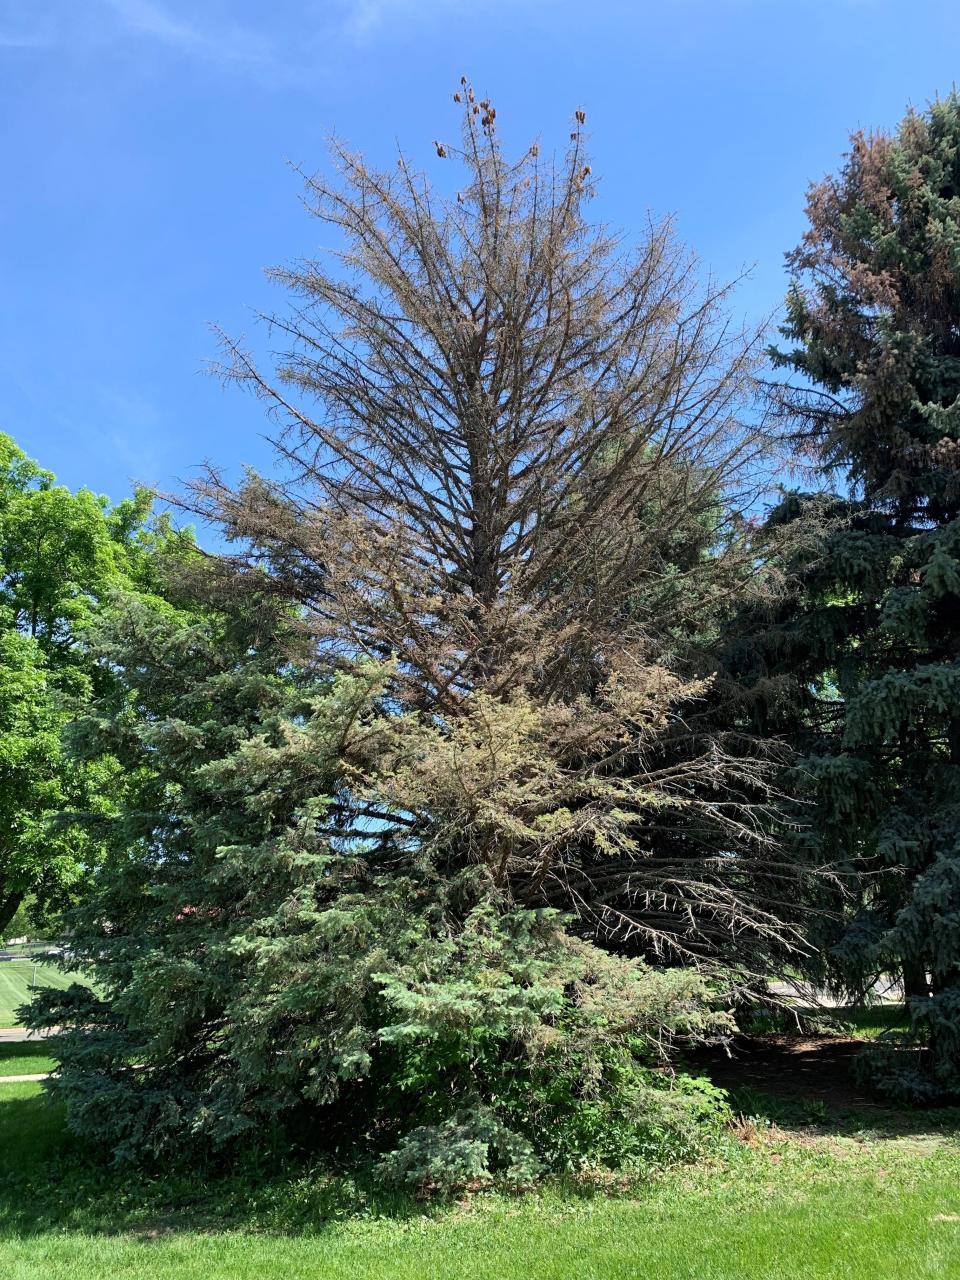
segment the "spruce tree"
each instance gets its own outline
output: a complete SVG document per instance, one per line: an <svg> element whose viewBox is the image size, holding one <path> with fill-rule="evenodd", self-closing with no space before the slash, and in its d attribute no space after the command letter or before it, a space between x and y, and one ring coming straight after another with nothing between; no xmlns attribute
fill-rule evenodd
<svg viewBox="0 0 960 1280"><path fill-rule="evenodd" d="M829 958L835 977L856 990L884 971L903 976L914 1027L927 1043L935 1088L960 1088L960 395L960 100L954 92L922 112L910 111L893 134L856 134L840 173L812 186L807 201L808 231L788 260L793 276L784 335L796 344L774 354L779 364L799 375L778 391L779 408L790 417L800 446L825 477L845 480L841 496L818 504L829 525L819 556L804 572L802 607L779 632L803 678L807 706L800 732L807 753L803 773L813 784L815 805L806 812L812 857L856 873L857 888L843 910L843 926L832 934Z"/></svg>
<svg viewBox="0 0 960 1280"><path fill-rule="evenodd" d="M97 626L97 653L117 678L72 730L79 757L118 759L128 780L125 802L99 826L108 851L93 892L72 911L69 967L87 973L96 985L40 993L28 1015L33 1026L52 1030L61 1067L49 1088L65 1102L71 1128L126 1159L194 1159L271 1145L354 1158L376 1156L385 1179L445 1189L500 1174L525 1182L543 1168L630 1164L690 1153L726 1112L711 1085L654 1070L675 1043L726 1034L731 1027L704 978L688 969L661 973L570 936L556 910L523 910L486 891L476 868L453 873L431 849L359 824L372 811L356 788L358 772L395 748L396 727L384 691L390 673L371 663L335 677L316 673L298 619L262 574L240 581L215 563L184 565L164 597L125 594Z"/></svg>
<svg viewBox="0 0 960 1280"><path fill-rule="evenodd" d="M698 965L751 964L796 935L779 907L797 885L794 866L773 856L774 771L767 746L714 716L709 637L732 596L765 587L744 506L764 443L749 416L757 340L729 326L725 290L701 285L667 226L652 227L633 253L585 218L591 187L579 112L563 159L542 159L536 144L511 161L497 138L495 109L462 85L460 146L437 144L437 166L456 167L461 191L442 195L405 161L386 174L338 148L339 180L312 179L308 195L338 247L334 257L279 273L298 300L281 325L290 347L269 379L236 344L229 372L264 398L279 423L276 444L290 470L233 488L212 472L188 501L223 528L234 554L191 561L196 603L180 615L140 599L101 630L101 661L120 684L74 735L78 750L120 758L132 782L94 898L74 918L73 963L92 966L98 991L47 996L34 1021L61 1027L59 1092L75 1127L132 1156L262 1143L272 1124L341 1151L383 1153L392 1176L435 1183L595 1162L621 1164L688 1140L691 1096L648 1069L678 1039L699 1039L730 1027Z"/></svg>
<svg viewBox="0 0 960 1280"><path fill-rule="evenodd" d="M379 818L388 830L403 811L417 837L442 850L452 866L481 865L495 890L523 902L574 911L584 933L660 961L765 965L772 945L790 945L796 930L780 911L798 897L796 867L778 856L771 835L778 803L769 741L752 739L712 705L718 674L709 641L732 598L769 589L748 520L769 441L751 415L760 337L730 323L729 288L703 279L667 223L654 224L630 247L588 216L593 187L581 112L576 113L565 156L550 158L535 143L512 159L500 141L496 109L465 82L457 92L460 142L437 142L429 177L401 155L394 170L376 169L338 144L335 175L309 178L306 199L334 246L326 256L274 272L293 300L269 321L286 346L272 372L230 341L225 375L264 399L285 468L273 482L252 475L236 490L214 472L193 490L195 509L221 526L301 609L320 664L331 670L362 655L393 663L389 687L395 707L416 717L378 773L393 807Z"/></svg>

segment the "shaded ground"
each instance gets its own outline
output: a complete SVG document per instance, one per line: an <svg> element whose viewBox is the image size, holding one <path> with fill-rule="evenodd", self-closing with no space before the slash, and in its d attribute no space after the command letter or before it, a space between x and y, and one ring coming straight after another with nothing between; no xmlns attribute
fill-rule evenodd
<svg viewBox="0 0 960 1280"><path fill-rule="evenodd" d="M960 1151L960 1106L902 1107L870 1092L858 1079L857 1059L890 1032L905 1028L906 1015L901 1005L882 1008L838 1009L824 1020L822 1010L798 1010L807 1029L788 1034L780 1030L738 1036L729 1046L700 1050L689 1062L690 1069L705 1074L728 1092L738 1119L734 1127L757 1134L766 1126L803 1145L828 1146L853 1142L857 1148L901 1146L917 1155L944 1147Z"/></svg>
<svg viewBox="0 0 960 1280"><path fill-rule="evenodd" d="M869 1042L858 1038L770 1034L761 1036L740 1036L727 1049L716 1048L698 1053L692 1063L703 1069L715 1083L734 1093L750 1090L791 1102L818 1102L830 1107L879 1107L873 1099L858 1086L852 1072L852 1063Z"/></svg>
<svg viewBox="0 0 960 1280"><path fill-rule="evenodd" d="M890 1033L907 1029L908 1018L903 1005L889 1002L870 1006L804 1006L799 1003L757 1018L750 1034L738 1035L730 1045L699 1050L690 1064L734 1095L755 1094L787 1103L800 1104L829 1111L851 1109L888 1110L858 1082L854 1064L865 1049Z"/></svg>

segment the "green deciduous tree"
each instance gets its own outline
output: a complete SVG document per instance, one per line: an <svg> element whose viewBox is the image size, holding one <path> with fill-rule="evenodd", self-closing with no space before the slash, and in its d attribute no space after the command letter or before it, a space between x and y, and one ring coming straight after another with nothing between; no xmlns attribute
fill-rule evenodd
<svg viewBox="0 0 960 1280"><path fill-rule="evenodd" d="M81 769L65 757L61 742L62 730L70 715L94 692L97 674L83 639L92 618L122 581L149 581L152 559L161 541L174 537L162 524L150 533L145 526L151 502L145 493L112 507L86 489L73 494L23 453L8 436L0 435L0 828L0 933L5 929L27 894L35 895L38 910L61 904L96 859L96 842L87 829L59 819L70 809L92 812L107 804L117 782L110 762L104 759Z"/></svg>

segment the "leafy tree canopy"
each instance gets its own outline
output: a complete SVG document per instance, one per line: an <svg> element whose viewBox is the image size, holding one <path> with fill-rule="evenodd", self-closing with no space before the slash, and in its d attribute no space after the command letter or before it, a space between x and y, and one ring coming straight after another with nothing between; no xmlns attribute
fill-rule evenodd
<svg viewBox="0 0 960 1280"><path fill-rule="evenodd" d="M105 759L80 770L63 755L62 730L71 713L94 693L99 676L86 644L87 629L98 610L109 607L110 593L122 583L150 584L159 547L175 538L164 520L147 526L152 501L144 491L113 507L86 489L73 494L21 451L9 437L0 433L0 827L0 931L4 930L28 893L35 895L38 910L61 903L96 858L96 843L85 828L61 820L66 810L92 811L108 804L116 785L113 766Z"/></svg>

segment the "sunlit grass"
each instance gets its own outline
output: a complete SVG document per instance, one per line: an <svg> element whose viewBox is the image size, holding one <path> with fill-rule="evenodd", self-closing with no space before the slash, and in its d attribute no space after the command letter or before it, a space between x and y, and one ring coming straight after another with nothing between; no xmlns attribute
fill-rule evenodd
<svg viewBox="0 0 960 1280"><path fill-rule="evenodd" d="M78 980L76 975L63 973L52 964L36 964L31 958L11 961L0 961L0 1029L17 1025L16 1009L31 998L34 982L39 987L65 988Z"/></svg>
<svg viewBox="0 0 960 1280"><path fill-rule="evenodd" d="M909 1026L909 1017L903 1004L887 1004L861 1007L853 1006L844 1006L828 1012L825 1016L827 1020L835 1022L838 1029L860 1038L874 1039L889 1032L907 1030Z"/></svg>
<svg viewBox="0 0 960 1280"><path fill-rule="evenodd" d="M0 1255L4 1280L98 1280L105 1275L147 1280L314 1280L346 1276L364 1280L655 1280L887 1280L939 1280L960 1275L960 1150L949 1131L921 1119L906 1119L897 1131L813 1133L792 1136L762 1122L731 1137L710 1164L667 1174L646 1186L619 1192L558 1187L523 1197L481 1195L454 1206L438 1207L380 1195L364 1181L296 1171L267 1179L238 1173L232 1178L137 1177L93 1164L64 1132L60 1113L42 1100L38 1086L0 1086Z"/></svg>
<svg viewBox="0 0 960 1280"><path fill-rule="evenodd" d="M48 1073L56 1069L57 1063L49 1054L46 1046L41 1043L24 1043L0 1044L0 1077L16 1075Z"/></svg>
<svg viewBox="0 0 960 1280"><path fill-rule="evenodd" d="M825 1007L798 1004L774 1009L754 1010L745 1015L742 1028L748 1035L784 1034L841 1035L868 1040L877 1038L889 1032L907 1031L910 1021L904 1004L892 1004L856 1005Z"/></svg>

